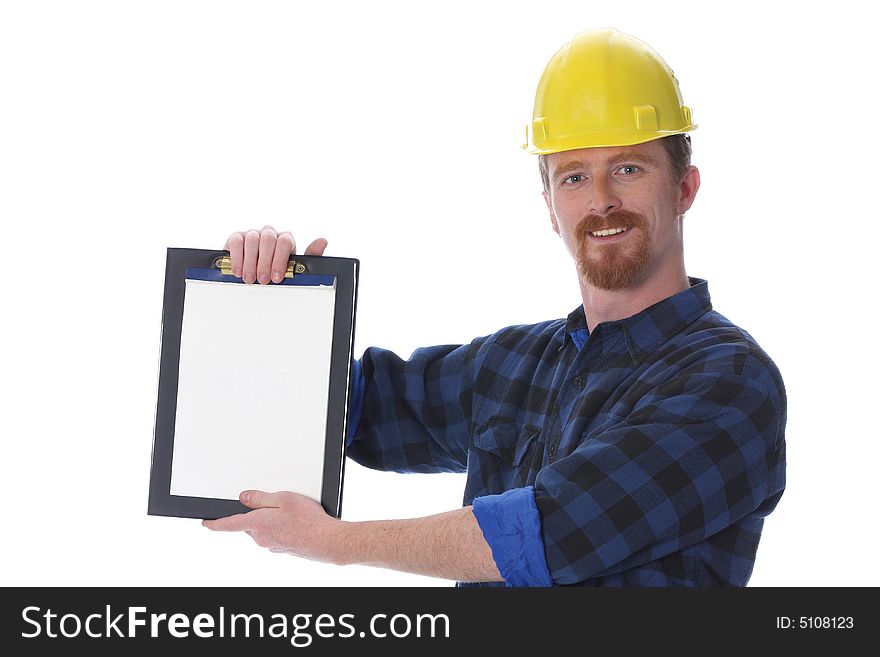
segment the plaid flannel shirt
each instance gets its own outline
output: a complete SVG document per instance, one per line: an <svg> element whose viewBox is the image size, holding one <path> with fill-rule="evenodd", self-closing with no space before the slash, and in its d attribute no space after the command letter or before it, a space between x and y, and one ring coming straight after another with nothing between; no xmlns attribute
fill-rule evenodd
<svg viewBox="0 0 880 657"><path fill-rule="evenodd" d="M749 334L712 309L707 281L690 277L690 287L625 319L600 323L589 334L582 305L563 319L509 327L466 344L419 348L406 361L388 350L371 346L356 364L349 456L367 467L402 472L468 472L463 504L471 505L506 585L665 586L745 585L751 575L764 519L776 507L785 486L786 394L778 368Z"/></svg>

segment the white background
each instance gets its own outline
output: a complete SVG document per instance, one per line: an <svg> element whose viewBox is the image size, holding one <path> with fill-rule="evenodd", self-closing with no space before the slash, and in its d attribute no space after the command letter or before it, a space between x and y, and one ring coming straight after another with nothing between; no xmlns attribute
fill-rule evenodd
<svg viewBox="0 0 880 657"><path fill-rule="evenodd" d="M20 585L442 585L450 582L368 568L319 565L258 549L245 534L213 534L194 520L147 517L146 508L157 381L165 251L168 246L221 249L229 232L268 224L293 231L302 246L321 235L329 240L328 255L358 257L362 264L355 355L374 344L407 356L417 346L468 341L508 325L562 317L580 303L573 265L547 219L534 157L519 150L538 77L553 52L581 29L612 26L637 36L656 48L673 68L699 128L692 136L704 186L685 220L687 273L708 279L716 309L751 332L783 372L789 395L787 492L766 524L751 585L876 585L878 471L876 302L878 105L874 25L855 3L542 2L333 3L184 1L46 2L0 2L0 218L2 222L1 486L5 497L0 542L0 583ZM398 475L368 471L348 462L344 505L346 519L413 517L460 507L463 476ZM273 349L284 334L230 335L257 350Z"/></svg>

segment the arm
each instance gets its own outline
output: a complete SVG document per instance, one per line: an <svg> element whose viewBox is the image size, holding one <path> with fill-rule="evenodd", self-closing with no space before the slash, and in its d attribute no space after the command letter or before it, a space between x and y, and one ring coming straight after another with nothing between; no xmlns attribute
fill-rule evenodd
<svg viewBox="0 0 880 657"><path fill-rule="evenodd" d="M353 398L352 422L360 409L357 429L348 444L347 455L361 465L380 470L403 472L465 472L471 432L474 357L486 338L478 338L466 345L441 345L416 349L407 360L388 350L377 347L366 348L355 369L362 379L362 402L359 406Z"/></svg>
<svg viewBox="0 0 880 657"><path fill-rule="evenodd" d="M552 581L558 584L571 584L624 571L657 560L701 542L749 516L763 517L776 505L784 487L785 394L779 377L750 357L746 371L704 371L704 364L694 365L646 393L630 414L600 433L586 436L568 453L546 465L538 474L534 488L474 499L474 511L482 526L488 516L498 529L485 535L494 552L498 536L522 536L523 542L541 541ZM729 561L732 582L747 579L749 573L737 571L753 557L754 542L750 539L729 547L723 558ZM517 560L498 561L503 578L529 584L540 581L533 577L523 579L516 571ZM535 511L532 515L521 513L527 491L533 495Z"/></svg>
<svg viewBox="0 0 880 657"><path fill-rule="evenodd" d="M453 580L470 581L502 581L495 562L470 507L460 509L422 518L345 523L343 546L342 563L367 565Z"/></svg>
<svg viewBox="0 0 880 657"><path fill-rule="evenodd" d="M202 523L208 528L221 531L246 531L260 547L267 547L272 551L340 565L356 564L374 566L423 575L463 581L502 581L491 553L470 507L421 518L398 520L347 522L329 517L316 501L293 493L266 493L258 491L245 491L240 500L255 511Z"/></svg>
<svg viewBox="0 0 880 657"><path fill-rule="evenodd" d="M418 472L464 471L470 428L470 385L467 372L475 345L446 345L416 350L407 361L382 348L370 347L353 367L352 404L347 442L349 456L365 465L379 469ZM497 568L470 507L424 518L354 523L333 519L313 500L291 493L265 493L248 490L241 500L255 511L204 523L211 530L246 531L261 546L319 561L373 565L432 576L475 581L499 580ZM233 233L227 241L234 273L248 283L278 281L290 254L297 251L290 232L278 233L268 225L263 230ZM327 241L319 237L306 250L307 255L322 255Z"/></svg>

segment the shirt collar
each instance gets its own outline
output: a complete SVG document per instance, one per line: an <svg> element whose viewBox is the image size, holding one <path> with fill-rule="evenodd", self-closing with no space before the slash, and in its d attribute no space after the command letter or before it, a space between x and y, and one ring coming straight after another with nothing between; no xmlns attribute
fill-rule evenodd
<svg viewBox="0 0 880 657"><path fill-rule="evenodd" d="M588 343L600 338L604 341L609 335L623 333L626 346L634 363L641 361L658 346L683 329L712 308L707 280L688 276L689 288L658 302L631 316L623 319L603 322L596 326L588 339ZM588 330L583 304L567 315L566 324L566 335L563 339L563 347L566 340L573 340L571 333L580 330Z"/></svg>

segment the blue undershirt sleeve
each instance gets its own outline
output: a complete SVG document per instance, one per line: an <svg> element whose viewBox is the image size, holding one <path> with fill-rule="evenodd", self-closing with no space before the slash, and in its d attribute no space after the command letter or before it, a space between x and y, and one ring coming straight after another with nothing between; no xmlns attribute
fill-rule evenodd
<svg viewBox="0 0 880 657"><path fill-rule="evenodd" d="M364 403L364 397L365 381L360 361L354 359L352 370L352 385L349 412L348 432L346 438L346 448L350 445L356 435L359 425Z"/></svg>
<svg viewBox="0 0 880 657"><path fill-rule="evenodd" d="M499 571L508 586L553 586L545 554L541 531L541 520L535 501L533 486L521 488L515 488L500 494L478 497L473 500L473 512L488 544Z"/></svg>

